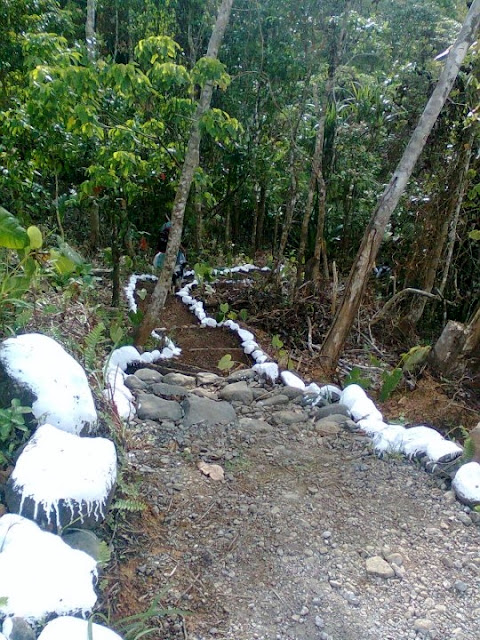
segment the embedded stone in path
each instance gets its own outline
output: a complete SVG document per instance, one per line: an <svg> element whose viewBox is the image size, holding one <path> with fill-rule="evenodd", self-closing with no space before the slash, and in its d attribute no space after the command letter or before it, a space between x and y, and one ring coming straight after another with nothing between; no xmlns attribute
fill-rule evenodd
<svg viewBox="0 0 480 640"><path fill-rule="evenodd" d="M152 394L142 393L138 398L137 415L139 419L158 420L168 420L177 421L181 419L183 414L180 404L176 401L160 398Z"/></svg>
<svg viewBox="0 0 480 640"><path fill-rule="evenodd" d="M88 638L92 640L123 640L120 636L112 630L96 623L89 623L88 621L70 616L63 616L49 622L45 627L38 638L38 640L85 640Z"/></svg>
<svg viewBox="0 0 480 640"><path fill-rule="evenodd" d="M184 426L187 428L197 424L204 424L205 426L226 425L236 421L236 412L230 403L226 401L217 401L191 395L184 400L182 404L185 414L183 421Z"/></svg>
<svg viewBox="0 0 480 640"><path fill-rule="evenodd" d="M79 528L93 527L103 520L115 486L117 462L114 443L104 438L86 438L65 432L49 424L39 427L22 452L7 483L5 497L10 511L25 516L46 528L57 530L73 524Z"/></svg>
<svg viewBox="0 0 480 640"><path fill-rule="evenodd" d="M237 401L247 405L251 404L253 400L253 391L246 381L240 381L226 385L219 393L219 397L230 402Z"/></svg>
<svg viewBox="0 0 480 640"><path fill-rule="evenodd" d="M32 406L33 416L70 433L78 434L92 431L97 422L97 415L93 399L84 370L55 340L44 335L34 333L22 335L4 340L0 345L0 406L9 408L12 398L18 398L23 406Z"/></svg>
<svg viewBox="0 0 480 640"><path fill-rule="evenodd" d="M366 568L367 574L374 575L383 578L392 578L395 574L394 570L381 556L376 556L366 559Z"/></svg>
<svg viewBox="0 0 480 640"><path fill-rule="evenodd" d="M6 513L0 520L0 592L3 598L0 604L0 615L15 616L22 617L29 621L40 621L50 614L63 615L77 613L87 615L93 608L97 598L94 588L97 576L96 563L91 557L81 551L75 550L66 545L59 536L41 530L35 523L20 516Z"/></svg>

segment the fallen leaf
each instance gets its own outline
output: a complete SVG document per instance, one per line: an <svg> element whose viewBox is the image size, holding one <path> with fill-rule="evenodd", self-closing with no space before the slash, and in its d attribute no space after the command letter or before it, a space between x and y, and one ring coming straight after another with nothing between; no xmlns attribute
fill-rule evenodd
<svg viewBox="0 0 480 640"><path fill-rule="evenodd" d="M224 480L224 470L220 465L216 464L210 464L202 461L198 463L199 470L205 475L209 476L214 480Z"/></svg>

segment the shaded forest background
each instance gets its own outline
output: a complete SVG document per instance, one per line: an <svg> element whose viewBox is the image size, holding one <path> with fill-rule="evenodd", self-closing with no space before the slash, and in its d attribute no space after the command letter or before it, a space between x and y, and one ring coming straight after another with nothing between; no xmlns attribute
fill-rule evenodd
<svg viewBox="0 0 480 640"><path fill-rule="evenodd" d="M325 291L341 294L342 280L348 273L375 205L398 162L442 70L447 49L454 41L471 3L449 0L364 0L287 2L283 0L235 0L218 61L204 57L219 3L208 0L102 0L96 1L0 0L0 203L24 228L34 224L42 231L42 248L30 244L30 262L11 258L7 243L1 268L2 333L21 330L29 319L19 301L38 270L42 253L76 259L73 246L91 261L102 259L113 267L113 303L118 305L120 265L134 268L151 260L161 226L169 220L200 91L210 81L215 87L211 109L202 117L200 158L181 231L191 264L227 264L244 257L286 267L290 285L279 289L281 304L295 307L306 294L319 300ZM381 319L402 350L436 341L449 319L468 324L479 315L480 266L479 255L480 183L478 179L479 60L477 43L467 57L404 194L389 223L371 280L370 294L376 309L402 289L419 289L426 295L406 295ZM71 273L57 269L66 282Z"/></svg>

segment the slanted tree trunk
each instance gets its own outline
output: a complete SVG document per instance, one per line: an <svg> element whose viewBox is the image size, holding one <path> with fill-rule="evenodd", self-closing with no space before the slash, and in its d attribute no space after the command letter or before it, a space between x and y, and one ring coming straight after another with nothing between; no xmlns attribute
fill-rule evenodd
<svg viewBox="0 0 480 640"><path fill-rule="evenodd" d="M135 343L139 346L143 346L154 328L159 314L164 305L172 281L172 277L181 240L185 210L191 187L195 170L199 164L199 150L201 138L200 125L201 119L210 107L213 90L213 83L208 81L202 89L196 111L194 115L185 157L173 205L171 220L172 225L167 246L164 265L159 275L158 281L153 292L150 304L135 337ZM222 0L211 36L207 50L206 57L216 59L230 16L233 0Z"/></svg>
<svg viewBox="0 0 480 640"><path fill-rule="evenodd" d="M437 84L416 127L401 159L377 206L364 234L361 244L347 281L344 296L335 316L320 353L323 368L329 373L335 369L339 357L359 309L365 288L389 220L401 197L420 154L456 79L460 66L464 59L469 47L473 41L480 22L480 0L475 0L471 6L456 42L451 49Z"/></svg>

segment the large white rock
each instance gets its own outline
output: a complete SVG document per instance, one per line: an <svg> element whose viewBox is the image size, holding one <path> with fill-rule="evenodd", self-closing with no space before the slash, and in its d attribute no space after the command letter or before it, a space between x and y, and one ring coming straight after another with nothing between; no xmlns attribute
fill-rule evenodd
<svg viewBox="0 0 480 640"><path fill-rule="evenodd" d="M121 636L110 629L98 624L94 623L89 624L89 622L72 616L62 616L51 621L45 627L38 638L38 640L88 640L122 640ZM89 636L89 625L91 634Z"/></svg>
<svg viewBox="0 0 480 640"><path fill-rule="evenodd" d="M94 526L103 520L115 483L117 466L115 446L111 441L104 438L93 438L81 437L62 431L51 425L46 424L38 428L19 457L7 484L6 499L10 511L24 515L46 527L58 530L72 524L78 527Z"/></svg>
<svg viewBox="0 0 480 640"><path fill-rule="evenodd" d="M456 443L443 438L439 441L432 440L428 445L426 451L427 458L433 462L438 463L446 463L456 459L463 454L463 449Z"/></svg>
<svg viewBox="0 0 480 640"><path fill-rule="evenodd" d="M344 405L349 409L357 402L367 400L368 398L363 388L356 384L350 384L342 391L339 402Z"/></svg>
<svg viewBox="0 0 480 640"><path fill-rule="evenodd" d="M472 461L461 466L456 473L452 483L452 487L460 501L471 506L475 506L480 504L480 464L476 462Z"/></svg>
<svg viewBox="0 0 480 640"><path fill-rule="evenodd" d="M264 377L274 382L276 381L279 375L279 369L277 364L273 362L265 362L260 364L256 364L251 368L262 377Z"/></svg>
<svg viewBox="0 0 480 640"><path fill-rule="evenodd" d="M93 608L97 599L94 588L97 576L95 560L85 553L71 548L58 536L41 530L35 523L17 515L7 514L0 518L0 596L7 599L0 604L0 615L19 616L31 621L40 621L50 614L64 615L78 612L86 616Z"/></svg>
<svg viewBox="0 0 480 640"><path fill-rule="evenodd" d="M422 456L426 455L428 447L433 443L441 442L443 438L441 434L432 428L421 425L421 426L412 427L405 430L403 437L402 448L403 452L407 457L411 458L415 456Z"/></svg>
<svg viewBox="0 0 480 640"><path fill-rule="evenodd" d="M376 407L372 400L365 396L365 397L357 400L350 408L350 412L352 416L353 420L358 421L364 419L369 419L379 421L383 421L383 417L380 411Z"/></svg>
<svg viewBox="0 0 480 640"><path fill-rule="evenodd" d="M51 338L41 334L32 333L5 340L0 346L0 383L4 393L10 382L33 396L32 412L36 419L52 424L65 431L77 434L91 431L97 422L97 415L93 399L84 370L63 348L60 344ZM12 394L19 393L13 389Z"/></svg>
<svg viewBox="0 0 480 640"><path fill-rule="evenodd" d="M376 452L380 455L388 453L397 453L402 450L403 442L403 436L405 431L405 427L398 425L388 425L387 427L379 431L373 435L373 442Z"/></svg>
<svg viewBox="0 0 480 640"><path fill-rule="evenodd" d="M281 379L284 385L287 386L293 387L298 389L305 390L306 385L299 377L290 371L281 371Z"/></svg>

